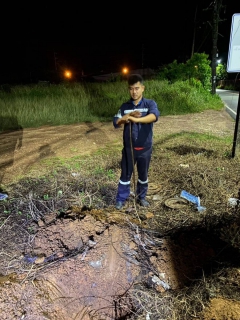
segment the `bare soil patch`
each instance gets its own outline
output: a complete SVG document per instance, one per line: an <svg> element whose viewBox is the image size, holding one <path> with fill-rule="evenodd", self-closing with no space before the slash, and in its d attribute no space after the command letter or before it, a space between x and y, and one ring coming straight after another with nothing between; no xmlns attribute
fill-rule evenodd
<svg viewBox="0 0 240 320"><path fill-rule="evenodd" d="M51 319L55 320L86 319L118 320L123 319L217 319L239 319L240 297L238 290L240 279L239 266L239 206L228 206L228 197L237 197L239 189L239 164L237 159L229 159L219 154L214 148L205 149L191 143L183 145L173 137L180 133L204 133L220 137L234 136L234 123L225 110L178 116L161 117L154 127L155 147L150 173L149 200L152 205L148 209L137 206L131 198L122 211L116 212L113 205L118 180L109 181L108 177L101 177L101 181L96 178L83 175L83 170L73 172L64 170L51 177L32 178L47 170L42 160L57 158L64 159L76 156L93 154L97 150L110 146L121 146L122 130L115 130L110 123L78 124L70 126L49 127L4 133L1 137L1 182L8 191L9 199L0 202L1 235L0 278L0 297L1 319ZM187 201L180 206L171 208L166 205L166 199L177 197L182 189L195 190L206 210L202 212L197 211L194 205ZM99 162L118 172L118 161L101 155Z"/></svg>

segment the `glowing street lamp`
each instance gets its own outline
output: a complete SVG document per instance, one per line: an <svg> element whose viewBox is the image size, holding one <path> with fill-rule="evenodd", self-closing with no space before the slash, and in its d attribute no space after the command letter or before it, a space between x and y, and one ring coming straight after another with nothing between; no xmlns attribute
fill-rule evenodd
<svg viewBox="0 0 240 320"><path fill-rule="evenodd" d="M126 68L123 68L122 72L125 74L127 74L129 70L127 69L129 68L124 67Z"/></svg>
<svg viewBox="0 0 240 320"><path fill-rule="evenodd" d="M66 78L70 79L72 76L72 75L71 71L67 70L66 70L64 74L65 78Z"/></svg>

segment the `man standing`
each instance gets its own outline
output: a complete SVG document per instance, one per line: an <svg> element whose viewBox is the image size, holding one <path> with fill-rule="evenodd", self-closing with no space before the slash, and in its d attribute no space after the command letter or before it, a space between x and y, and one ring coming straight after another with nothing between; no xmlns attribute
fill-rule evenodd
<svg viewBox="0 0 240 320"><path fill-rule="evenodd" d="M131 74L128 79L128 86L131 98L130 100L122 104L117 114L113 118L113 124L115 128L119 128L122 124L124 125L123 134L123 144L121 164L121 172L116 199L116 209L121 210L130 194L130 182L135 163L137 166L138 178L136 192L136 197L137 201L141 206L148 207L149 205L145 198L148 190L148 173L152 152L153 123L157 121L160 114L157 104L154 100L144 98L143 93L145 88L142 76L138 74Z"/></svg>

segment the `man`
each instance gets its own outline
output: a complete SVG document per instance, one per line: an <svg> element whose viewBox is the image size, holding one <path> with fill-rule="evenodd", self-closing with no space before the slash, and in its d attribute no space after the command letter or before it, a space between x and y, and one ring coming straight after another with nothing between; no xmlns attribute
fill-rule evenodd
<svg viewBox="0 0 240 320"><path fill-rule="evenodd" d="M142 76L138 74L131 74L128 79L128 85L131 98L130 100L122 104L117 114L113 118L113 124L116 129L124 125L123 134L123 144L121 164L121 172L116 199L116 209L121 210L130 194L130 182L135 163L137 165L138 179L136 189L136 195L137 203L144 207L148 207L149 205L145 198L148 190L148 173L152 152L153 123L157 121L160 114L158 107L155 101L143 97L143 93L145 88Z"/></svg>

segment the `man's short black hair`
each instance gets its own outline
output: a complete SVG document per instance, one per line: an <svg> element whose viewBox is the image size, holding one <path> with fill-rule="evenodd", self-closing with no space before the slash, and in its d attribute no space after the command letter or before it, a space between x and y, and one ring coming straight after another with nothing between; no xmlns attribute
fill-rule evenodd
<svg viewBox="0 0 240 320"><path fill-rule="evenodd" d="M128 85L133 85L138 82L140 82L142 85L144 80L140 74L131 74L130 76L129 74L128 81Z"/></svg>

